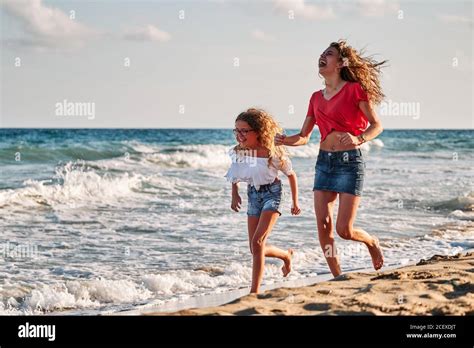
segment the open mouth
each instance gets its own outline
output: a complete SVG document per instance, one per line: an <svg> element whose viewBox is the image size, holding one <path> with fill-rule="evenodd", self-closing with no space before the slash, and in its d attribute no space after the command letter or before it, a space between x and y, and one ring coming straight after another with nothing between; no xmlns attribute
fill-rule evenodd
<svg viewBox="0 0 474 348"><path fill-rule="evenodd" d="M246 140L246 138L239 135L237 137L237 141L240 143L244 143Z"/></svg>
<svg viewBox="0 0 474 348"><path fill-rule="evenodd" d="M327 61L324 59L320 59L318 63L318 66L321 67L325 67L327 65Z"/></svg>

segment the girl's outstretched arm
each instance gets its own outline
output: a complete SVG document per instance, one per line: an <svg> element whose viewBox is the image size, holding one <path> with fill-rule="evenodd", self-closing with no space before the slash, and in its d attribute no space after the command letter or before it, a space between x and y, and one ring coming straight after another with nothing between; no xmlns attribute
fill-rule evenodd
<svg viewBox="0 0 474 348"><path fill-rule="evenodd" d="M289 136L278 134L275 137L275 145L280 145L297 146L304 145L308 143L315 125L314 117L310 116L307 116L302 127L301 131L297 134Z"/></svg>

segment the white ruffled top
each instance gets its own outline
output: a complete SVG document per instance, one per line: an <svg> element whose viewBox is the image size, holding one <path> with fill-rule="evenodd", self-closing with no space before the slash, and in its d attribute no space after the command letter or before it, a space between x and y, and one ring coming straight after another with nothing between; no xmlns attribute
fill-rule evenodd
<svg viewBox="0 0 474 348"><path fill-rule="evenodd" d="M271 165L268 165L268 158L250 156L238 154L232 147L228 152L228 153L232 160L232 163L228 171L225 176L228 181L233 183L246 182L253 186L258 190L261 185L270 184L278 177L278 170L282 171L287 176L294 174L291 161L288 157L284 158L285 162L284 166L281 165L281 161L277 158L272 158Z"/></svg>

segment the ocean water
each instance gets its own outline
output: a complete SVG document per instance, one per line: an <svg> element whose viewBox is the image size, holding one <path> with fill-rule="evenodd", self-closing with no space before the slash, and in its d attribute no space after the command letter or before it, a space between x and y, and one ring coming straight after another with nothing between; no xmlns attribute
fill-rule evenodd
<svg viewBox="0 0 474 348"><path fill-rule="evenodd" d="M238 214L230 210L231 186L223 177L230 163L225 151L235 143L230 129L159 129L153 130L89 129L0 129L0 314L53 314L58 313L91 314L111 313L131 309L144 304L160 304L205 294L221 293L250 286L251 277L251 257L248 247L246 224L246 186L241 183L242 209ZM387 265L405 264L436 254L453 254L474 247L473 211L474 203L473 182L474 132L470 130L386 130L379 138L363 146L367 167L363 196L355 224L380 238ZM319 137L316 129L309 145L289 149L299 181L301 216L291 216L288 180L282 175L284 188L283 213L268 241L282 248L295 248L294 267L288 281L329 273L317 239L312 187ZM362 244L336 239L344 270L372 267L369 254ZM264 284L273 284L282 281L279 261L267 259Z"/></svg>

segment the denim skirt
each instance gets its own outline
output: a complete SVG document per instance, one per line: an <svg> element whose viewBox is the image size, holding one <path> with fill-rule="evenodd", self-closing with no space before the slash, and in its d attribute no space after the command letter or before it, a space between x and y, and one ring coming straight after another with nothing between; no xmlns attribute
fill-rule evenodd
<svg viewBox="0 0 474 348"><path fill-rule="evenodd" d="M351 150L330 152L322 150L319 151L317 161L315 167L315 174L313 191L318 190L332 191L339 193L349 193L360 197L362 193L366 164L360 149L353 149Z"/></svg>

